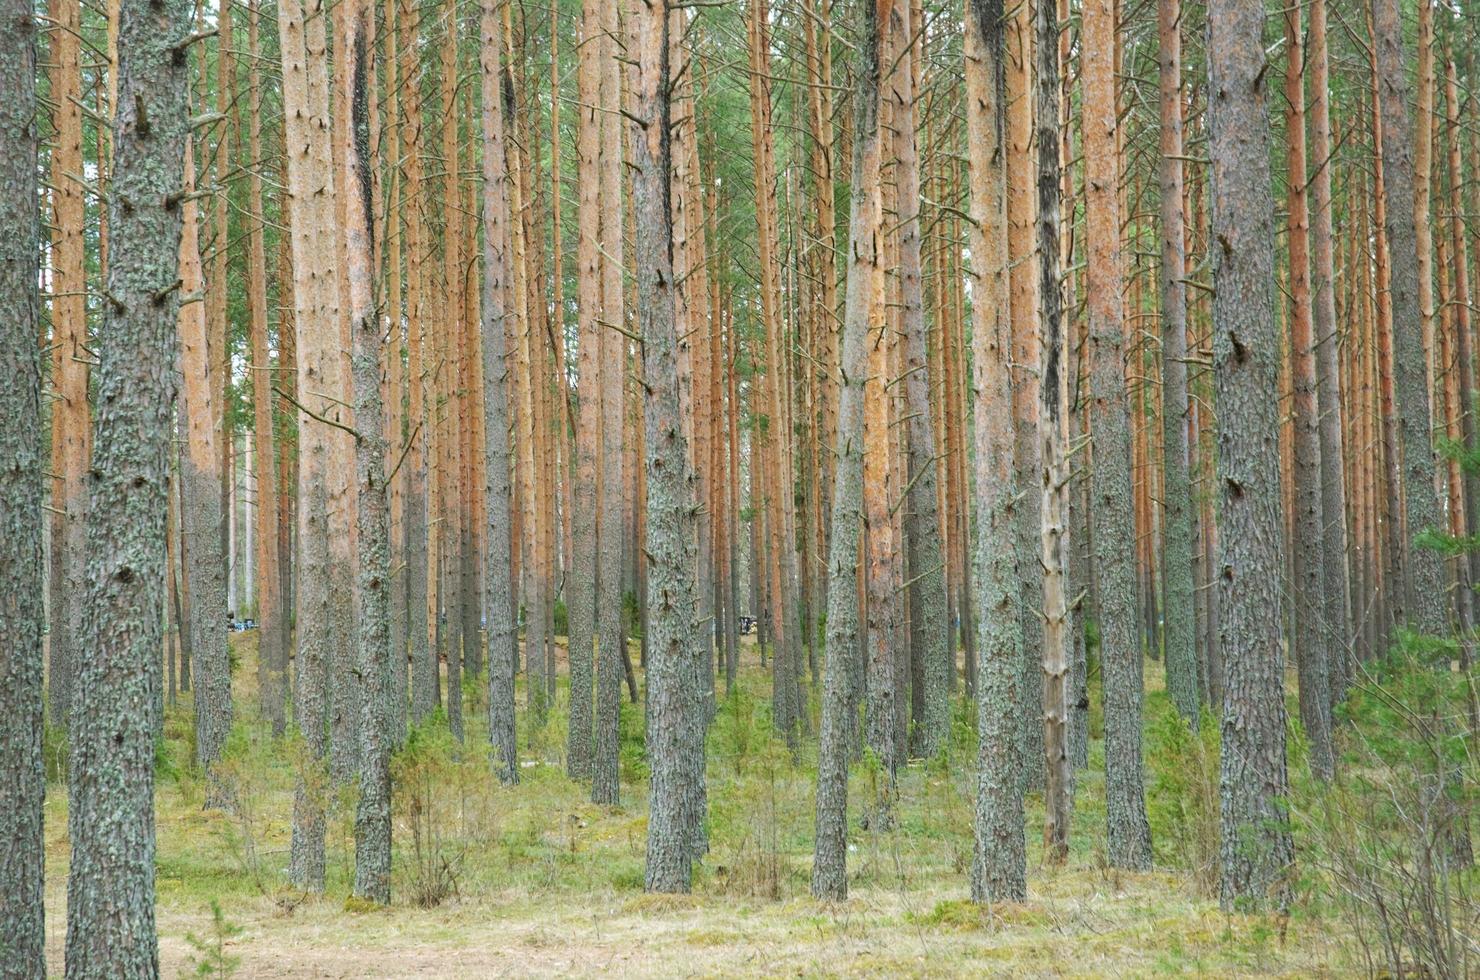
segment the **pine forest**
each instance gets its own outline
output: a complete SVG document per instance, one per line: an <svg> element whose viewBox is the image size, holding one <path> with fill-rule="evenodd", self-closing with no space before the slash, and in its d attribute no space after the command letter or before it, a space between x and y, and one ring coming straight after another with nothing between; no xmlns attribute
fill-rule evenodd
<svg viewBox="0 0 1480 980"><path fill-rule="evenodd" d="M0 0L0 980L178 977L791 976L1263 976L1480 977L1480 401L1480 5L1463 0Z"/></svg>

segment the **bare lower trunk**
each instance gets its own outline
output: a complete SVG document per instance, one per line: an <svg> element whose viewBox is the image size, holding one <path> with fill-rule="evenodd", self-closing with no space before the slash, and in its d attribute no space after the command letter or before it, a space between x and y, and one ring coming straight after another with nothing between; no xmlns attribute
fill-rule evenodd
<svg viewBox="0 0 1480 980"><path fill-rule="evenodd" d="M1213 0L1208 6L1210 96L1218 110L1210 115L1211 191L1214 286L1214 373L1221 428L1218 443L1220 489L1217 605L1225 675L1221 737L1221 901L1226 912L1249 903L1283 905L1287 899L1292 846L1283 801L1287 793L1280 617L1281 526L1278 445L1279 406L1269 395L1277 383L1278 340L1272 307L1274 229L1267 144L1266 59L1263 47L1264 8L1230 0Z"/></svg>
<svg viewBox="0 0 1480 980"><path fill-rule="evenodd" d="M858 584L859 540L863 524L863 432L868 333L881 287L879 166L881 156L880 117L881 28L872 2L860 5L861 58L854 97L854 136L848 264L839 389L835 473L832 496L832 533L829 547L828 600L813 867L810 891L818 899L839 901L846 898L848 764L857 725L850 673L857 656L860 629ZM893 0L884 0L878 13L887 18Z"/></svg>
<svg viewBox="0 0 1480 980"><path fill-rule="evenodd" d="M1021 742L1015 711L1020 693L1021 623L1016 606L1018 587L1014 543L1017 532L1014 447L1009 366L1011 335L1004 308L1007 272L1005 189L1003 166L1003 45L1001 0L973 0L967 5L965 46L966 108L970 161L971 255L981 301L973 303L973 359L975 400L977 533L976 550L981 663L977 680L979 746L974 823L975 855L971 871L971 897L981 902L1020 901L1026 897L1026 861Z"/></svg>
<svg viewBox="0 0 1480 980"><path fill-rule="evenodd" d="M154 768L164 576L168 476L175 388L173 351L180 299L176 267L181 231L182 164L188 135L187 64L175 54L190 29L190 6L182 0L160 3L125 0L120 4L118 106L113 125L114 158L107 293L98 347L96 448L92 458L83 634L93 655L78 660L73 691L68 826L72 850L67 890L66 975L75 978L150 977L159 974L154 912ZM5 113L26 110L24 97L4 100ZM7 70L26 70L27 58L4 59ZM32 214L34 205L19 204L6 214ZM11 125L6 132L24 132L24 125ZM25 296L20 285L6 297Z"/></svg>
<svg viewBox="0 0 1480 980"><path fill-rule="evenodd" d="M0 743L6 747L0 763L0 840L7 842L0 856L0 977L44 977L45 959L43 814L45 783L42 757L44 584L43 535L44 471L37 438L42 429L42 383L40 350L37 344L39 313L38 131L36 113L36 23L30 3L15 1L0 8L0 131L7 134L6 148L0 155L0 345L0 373L9 380L0 390L0 576L8 596L0 619ZM167 455L152 501L164 509L168 483Z"/></svg>

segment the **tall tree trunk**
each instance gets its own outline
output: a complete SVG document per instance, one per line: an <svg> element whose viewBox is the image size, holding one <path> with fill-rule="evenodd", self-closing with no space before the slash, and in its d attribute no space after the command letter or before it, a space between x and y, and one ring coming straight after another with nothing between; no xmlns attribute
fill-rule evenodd
<svg viewBox="0 0 1480 980"><path fill-rule="evenodd" d="M76 0L54 0L50 10L57 27L50 33L51 97L56 134L51 153L52 238L51 243L51 386L57 397L52 404L50 593L51 627L48 636L48 690L52 725L66 727L73 662L80 654L81 604L84 593L86 472L91 449L87 321L84 175L81 87L81 4Z"/></svg>
<svg viewBox="0 0 1480 980"><path fill-rule="evenodd" d="M430 565L428 472L432 417L426 404L427 376L423 328L426 322L427 273L425 267L429 251L425 226L420 141L422 126L420 9L407 0L397 0L401 85L405 100L405 125L401 127L401 155L405 180L403 198L408 204L406 218L407 413L408 447L405 453L405 553L412 722L422 722L440 701L440 672L429 620Z"/></svg>
<svg viewBox="0 0 1480 980"><path fill-rule="evenodd" d="M1329 687L1333 704L1342 699L1350 672L1353 608L1351 586L1348 572L1347 505L1344 475L1344 432L1341 399L1332 233L1331 155L1332 151L1326 0L1311 0L1307 61L1310 73L1310 153L1315 169L1310 176L1312 321L1315 337L1321 471L1322 531L1321 564L1324 570L1325 619L1328 624Z"/></svg>
<svg viewBox="0 0 1480 980"><path fill-rule="evenodd" d="M793 489L791 439L785 400L787 364L782 333L779 259L775 253L779 246L775 167L771 115L770 34L766 0L752 0L749 13L750 81L752 134L755 157L755 181L761 301L766 367L763 381L766 422L762 465L770 468L766 501L775 617L771 625L773 649L773 710L776 726L793 747L803 723L799 688L801 646Z"/></svg>
<svg viewBox="0 0 1480 980"><path fill-rule="evenodd" d="M328 748L326 690L329 657L338 618L331 609L338 597L331 581L331 509L343 503L336 491L341 478L331 472L337 461L336 419L343 411L340 389L341 346L337 319L339 300L335 250L322 247L335 222L332 158L328 120L329 90L322 8L305 9L299 0L285 0L278 7L286 127L288 198L291 234L299 444L298 463L298 548L296 602L295 721L306 748L295 791L289 874L296 886L316 893L324 888L325 789L321 767Z"/></svg>
<svg viewBox="0 0 1480 980"><path fill-rule="evenodd" d="M0 371L8 380L0 389L0 578L8 595L0 619L0 743L6 747L0 769L0 839L7 843L0 857L0 976L21 978L45 976L44 877L43 660L44 603L43 506L46 484L40 450L42 379L39 346L39 251L36 21L31 4L17 0L0 9L0 132L7 134L5 151L0 154L0 313ZM140 658L152 675L157 649ZM157 477L168 492L168 462ZM80 548L69 555L78 560L85 554ZM53 629L51 642L56 645L59 629ZM62 594L81 597L69 588Z"/></svg>
<svg viewBox="0 0 1480 980"><path fill-rule="evenodd" d="M1039 339L1039 275L1033 260L1037 198L1034 186L1036 167L1032 154L1034 96L1030 85L1034 38L1032 0L1024 0L1005 11L1004 102L1008 238L1008 301L1011 309L1013 382L1016 484L1021 489L1036 486L1040 476L1037 438ZM1022 678L1019 686L1025 783L1033 788L1043 786L1045 758L1042 694L1042 575L1021 574L1019 614L1022 618ZM1035 507L1018 508L1017 566L1020 570L1037 569L1040 560L1039 513Z"/></svg>
<svg viewBox="0 0 1480 980"><path fill-rule="evenodd" d="M191 599L191 613L196 762L207 773L219 756L231 726L230 668L226 612L226 556L223 552L221 498L221 467L214 359L209 348L206 304L198 301L182 305L179 315L180 368L184 379L184 403L188 429L186 448L181 457L183 494L182 527L185 538L185 574ZM199 209L193 199L185 202L182 209L183 226L178 262L182 291L198 295L204 286L198 232ZM193 155L187 145L185 157L185 194L194 194ZM223 803L212 780L206 801L213 806Z"/></svg>
<svg viewBox="0 0 1480 980"><path fill-rule="evenodd" d="M882 285L880 179L881 147L880 120L882 32L895 0L859 4L859 54L854 101L851 210L845 308L842 332L834 482L832 489L832 532L829 547L828 598L813 867L810 891L819 900L841 900L847 897L846 873L848 764L857 725L850 678L859 643L859 543L863 525L864 418L870 320L876 313Z"/></svg>
<svg viewBox="0 0 1480 980"><path fill-rule="evenodd" d="M596 0L586 0L583 7L577 71L579 109L576 138L578 205L577 279L579 412L575 440L576 461L572 499L573 551L568 591L570 695L567 770L574 779L591 777L594 746L594 651L597 623L597 479L601 437L602 307L602 265L600 253L601 207L600 183L602 60L606 47L602 32L602 4Z"/></svg>
<svg viewBox="0 0 1480 980"><path fill-rule="evenodd" d="M344 21L347 33L338 38L342 69L349 75L351 119L347 120L349 153L340 161L345 217L346 276L352 340L356 474L358 483L356 540L358 549L356 671L358 679L359 792L355 816L355 866L353 893L357 898L385 905L390 901L391 849L390 723L392 718L390 678L389 541L382 392L382 328L374 297L374 239L370 153L370 106L367 76L372 66L371 16L368 0L350 0Z"/></svg>
<svg viewBox="0 0 1480 980"><path fill-rule="evenodd" d="M973 364L975 399L978 606L981 662L976 684L980 736L974 823L975 855L971 871L972 899L983 902L1020 901L1027 897L1021 738L1014 712L1020 702L1022 625L1016 606L1018 589L1014 542L1018 525L1010 377L1011 333L1006 307L1008 266L1004 161L1004 44L1001 0L971 0L966 9L965 68L969 162L970 248L980 301L973 303Z"/></svg>
<svg viewBox="0 0 1480 980"><path fill-rule="evenodd" d="M1272 303L1274 222L1267 143L1266 58L1263 47L1264 7L1233 0L1212 0L1208 8L1210 126L1215 395L1221 424L1218 441L1219 507L1218 601L1225 679L1221 733L1221 903L1226 912L1249 903L1285 905L1293 850L1284 803L1287 789L1280 625L1280 491L1277 440L1280 406L1270 397L1277 380L1278 341Z"/></svg>
<svg viewBox="0 0 1480 980"><path fill-rule="evenodd" d="M177 271L181 232L184 151L188 137L187 64L177 53L190 31L190 5L182 0L121 0L118 42L120 73L112 142L114 153L107 295L98 348L96 446L91 463L84 635L89 656L77 658L71 710L68 823L71 848L67 903L66 974L69 978L147 977L159 974L154 911L154 764L163 615L167 498L175 389L174 356L180 299ZM7 114L28 109L23 93L0 102ZM12 71L30 66L23 52L2 62ZM30 214L31 207L19 202L7 215ZM34 280L34 269L5 265ZM6 297L26 296L19 283Z"/></svg>
<svg viewBox="0 0 1480 980"><path fill-rule="evenodd" d="M1292 583L1294 624L1292 640L1299 676L1299 705L1309 747L1312 773L1325 780L1333 774L1327 645L1322 623L1326 610L1321 560L1323 513L1322 507L1315 354L1310 291L1306 178L1304 100L1304 57L1299 6L1291 6L1283 13L1288 61L1285 79L1287 162L1290 177L1287 196L1287 243L1290 273L1290 340L1293 380L1294 534L1291 544L1294 572Z"/></svg>
<svg viewBox="0 0 1480 980"><path fill-rule="evenodd" d="M696 823L703 816L693 808L692 782L704 780L703 714L691 661L703 651L695 618L693 477L688 468L679 401L672 265L673 241L670 204L669 13L667 0L630 5L631 44L637 67L634 114L642 131L633 144L633 209L636 227L634 266L638 275L640 331L643 338L648 522L647 544L651 642L648 669L648 743L652 766L645 888L657 892L687 892L690 886Z"/></svg>
<svg viewBox="0 0 1480 980"><path fill-rule="evenodd" d="M480 21L481 134L483 139L481 212L484 230L481 323L482 330L484 433L486 452L486 554L484 582L488 648L489 733L495 753L494 768L503 784L517 783L519 777L515 720L515 677L518 661L517 626L509 612L512 608L510 512L510 458L508 415L508 372L506 356L506 299L510 273L508 255L511 218L508 208L506 150L504 131L503 72L500 66L501 31L500 8L506 0L483 0Z"/></svg>
<svg viewBox="0 0 1480 980"><path fill-rule="evenodd" d="M890 95L895 102L894 115L902 312L902 326L906 347L906 391L908 399L908 501L905 524L911 583L909 588L911 655L923 661L924 717L915 719L913 753L928 758L938 754L949 734L950 706L947 688L951 663L948 639L952 628L946 613L946 580L937 492L937 472L930 395L936 381L927 371L927 328L922 296L919 158L916 143L914 73L922 57L924 26L911 23L908 4L897 3L890 23L896 49L904 53L895 69Z"/></svg>
<svg viewBox="0 0 1480 980"><path fill-rule="evenodd" d="M1044 741L1046 763L1044 841L1049 862L1066 862L1073 801L1073 771L1068 752L1068 686L1069 664L1067 550L1068 486L1068 366L1065 358L1059 240L1061 174L1059 131L1058 25L1055 8L1043 0L1035 7L1035 121L1037 125L1037 249L1040 311L1038 449L1040 503L1039 560L1042 578L1043 647L1041 652ZM1095 206L1115 201L1114 146L1108 180L1102 160L1089 163L1087 210L1092 246L1090 268L1094 269ZM1103 57L1113 50L1113 5L1107 0L1092 0L1085 10L1086 44L1104 44ZM1114 140L1113 79L1101 90L1096 76L1086 70L1086 98L1108 98L1111 125L1096 136ZM1102 258L1112 263L1118 259L1118 221L1112 209L1100 219L1116 238L1100 244ZM1096 313L1118 330L1118 307L1097 309L1101 299L1090 286L1091 331L1096 330ZM1112 862L1116 861L1117 801L1108 795L1115 784L1115 775L1106 775ZM1119 293L1118 279L1105 278L1097 285ZM1108 750L1114 743L1107 716L1107 765L1113 765ZM1096 179L1111 192L1109 197L1095 194ZM1086 139L1086 153L1106 149ZM1134 716L1139 739L1139 711ZM1107 693L1111 675L1106 669ZM1139 780L1139 764L1132 775Z"/></svg>
<svg viewBox="0 0 1480 980"><path fill-rule="evenodd" d="M1094 573L1096 577L1105 709L1106 804L1108 857L1112 867L1146 869L1151 863L1150 831L1145 806L1141 740L1142 656L1136 624L1135 542L1130 465L1130 429L1121 276L1118 119L1115 89L1116 12L1113 0L1091 0L1084 9L1082 70L1085 177L1087 334L1089 345L1093 461L1090 480Z"/></svg>
<svg viewBox="0 0 1480 980"><path fill-rule="evenodd" d="M1159 175L1161 252L1161 309L1163 420L1166 531L1163 578L1166 591L1164 656L1168 694L1180 714L1196 727L1199 703L1194 606L1192 511L1194 504L1189 475L1190 455L1186 276L1183 112L1182 91L1181 0L1158 0L1158 25L1160 45L1160 146Z"/></svg>
<svg viewBox="0 0 1480 980"><path fill-rule="evenodd" d="M601 146L600 163L602 280L601 284L600 379L601 462L597 534L597 617L596 710L594 718L593 801L615 804L619 796L619 720L621 680L626 656L626 639L623 624L622 558L623 502L623 429L627 415L623 409L626 369L625 315L623 289L623 183L622 134L627 125L620 113L623 103L621 50L623 46L618 24L618 2L603 5L603 41L601 62ZM669 179L665 163L664 180Z"/></svg>
<svg viewBox="0 0 1480 980"><path fill-rule="evenodd" d="M1418 245L1415 230L1414 149L1410 127L1401 19L1397 0L1371 0L1378 108L1383 132L1382 153L1383 175L1387 193L1385 227L1390 260L1390 287L1394 349L1393 369L1404 473L1403 498L1406 508L1406 581L1400 584L1397 622L1431 634L1441 633L1446 625L1442 558L1432 549L1413 545L1411 538L1426 529L1440 527L1437 496L1434 489L1435 462L1430 429L1430 401L1422 333L1423 312L1419 305Z"/></svg>

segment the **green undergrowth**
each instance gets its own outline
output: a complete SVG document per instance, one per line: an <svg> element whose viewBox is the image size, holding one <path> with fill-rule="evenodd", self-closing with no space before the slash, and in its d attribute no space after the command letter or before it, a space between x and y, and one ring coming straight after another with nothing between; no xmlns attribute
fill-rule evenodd
<svg viewBox="0 0 1480 980"><path fill-rule="evenodd" d="M709 853L696 865L692 897L644 896L648 773L641 708L622 696L620 804L592 805L587 786L566 777L567 680L541 720L527 712L522 677L518 692L520 757L518 785L504 786L494 777L479 678L465 691L465 741L454 740L441 711L410 731L393 761L394 864L391 909L379 911L348 901L353 871L354 790L335 786L294 734L275 739L255 708L253 635L236 636L237 719L217 773L232 803L223 810L204 809L205 780L194 764L189 696L167 708L157 758L157 883L163 958L186 972L205 955L183 938L217 936L212 902L243 928L217 947L247 972L283 948L383 950L444 948L487 958L485 972L586 973L569 947L610 949L635 941L654 952L645 972L828 974L854 972L848 949L877 949L868 971L909 975L976 971L1037 973L1323 972L1347 955L1330 936L1338 915L1271 924L1218 914L1209 879L1210 827L1216 827L1217 732L1210 718L1195 733L1176 718L1159 685L1159 665L1148 663L1146 742L1148 797L1158 867L1145 875L1106 868L1100 713L1091 716L1090 767L1076 777L1070 860L1064 868L1043 865L1041 795L1031 787L1028 796L1029 901L1021 906L980 907L969 902L977 708L957 691L949 742L937 758L913 760L901 771L896 823L888 832L865 827L860 817L877 773L862 761L851 769L848 903L821 906L809 897L816 772L815 728L794 755L772 726L769 681L749 644L737 689L719 694L707 743ZM287 880L293 798L300 781L328 804L325 896L303 896ZM65 870L65 783L54 781L48 810L51 870ZM355 972L382 976L391 962L368 959ZM53 874L49 900L59 904L66 891Z"/></svg>

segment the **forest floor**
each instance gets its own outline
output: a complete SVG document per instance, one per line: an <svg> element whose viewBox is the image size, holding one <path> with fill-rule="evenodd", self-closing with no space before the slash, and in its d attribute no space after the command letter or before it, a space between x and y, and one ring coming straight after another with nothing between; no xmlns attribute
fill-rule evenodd
<svg viewBox="0 0 1480 980"><path fill-rule="evenodd" d="M322 897L304 897L285 884L293 787L292 751L267 736L256 715L255 634L233 635L238 720L224 773L238 802L232 813L203 809L203 780L188 764L192 748L188 695L168 710L158 783L158 925L162 976L185 977L212 960L241 977L370 977L859 975L1122 976L1332 976L1363 972L1337 922L1299 907L1289 918L1222 914L1209 888L1206 854L1216 836L1216 766L1185 746L1159 754L1161 721L1168 713L1158 663L1147 662L1147 766L1158 870L1130 875L1105 867L1100 732L1093 717L1090 768L1079 776L1070 861L1062 868L1041 862L1041 800L1029 801L1029 901L984 910L968 902L974 762L969 709L960 706L949 761L911 763L904 776L896 830L885 833L858 828L857 803L871 793L868 766L854 767L849 901L822 905L809 896L815 750L794 761L767 729L769 684L753 644L745 646L740 691L723 703L709 737L710 856L697 868L693 896L649 896L642 892L646 807L639 711L623 704L623 805L599 808L564 773L565 714L557 706L540 727L521 713L521 784L504 788L491 778L484 751L453 752L450 740L433 732L397 761L396 866L392 907L367 911L348 898L353 862L353 804L348 792L335 801L328 829L328 889ZM65 787L54 781L47 802L49 965L60 976L64 935L67 855ZM470 747L486 742L482 705L468 704Z"/></svg>

